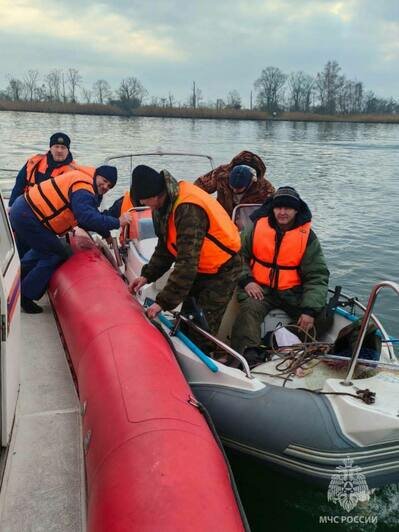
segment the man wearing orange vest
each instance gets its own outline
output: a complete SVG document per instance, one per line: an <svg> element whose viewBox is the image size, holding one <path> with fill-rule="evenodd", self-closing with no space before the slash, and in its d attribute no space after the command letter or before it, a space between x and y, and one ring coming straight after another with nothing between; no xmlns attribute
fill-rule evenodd
<svg viewBox="0 0 399 532"><path fill-rule="evenodd" d="M101 214L98 210L98 196L101 196L114 186L117 180L117 168L110 166L102 166L96 169L76 170L51 178L28 189L25 194L17 199L11 208L10 219L17 236L30 249L21 259L21 306L26 313L40 313L43 309L33 301L42 298L53 272L69 255L68 250L58 238L77 225L89 231L94 231L107 238L111 229L116 229L131 222L130 214L124 214L119 219Z"/></svg>
<svg viewBox="0 0 399 532"><path fill-rule="evenodd" d="M16 182L10 196L9 205L11 207L17 198L25 192L30 187L43 181L74 169L77 167L73 159L72 153L70 151L70 137L61 131L52 135L49 142L50 148L48 152L44 154L38 154L30 158L19 172L16 179Z"/></svg>
<svg viewBox="0 0 399 532"><path fill-rule="evenodd" d="M136 200L152 209L154 225L158 240L156 248L148 264L143 267L141 275L133 281L130 287L132 291L137 291L145 284L157 280L175 263L165 287L159 292L154 303L147 310L147 315L152 319L162 310L171 310L183 302L183 313L190 297L194 297L198 305L203 311L211 333L215 334L219 327L226 306L232 294L241 269L241 258L239 253L241 245L238 230L221 205L199 187L185 181L177 182L165 169L159 173L148 166L140 165L132 172L132 185Z"/></svg>
<svg viewBox="0 0 399 532"><path fill-rule="evenodd" d="M252 216L255 226L243 232L242 239L243 270L239 283L238 298L240 310L232 330L232 346L246 357L251 365L261 362L257 348L261 342L261 324L268 312L274 308L280 308L289 314L303 330L308 331L315 325L317 332L328 326L328 320L324 312L328 293L329 271L319 241L311 228L311 211L293 187L281 187Z"/></svg>

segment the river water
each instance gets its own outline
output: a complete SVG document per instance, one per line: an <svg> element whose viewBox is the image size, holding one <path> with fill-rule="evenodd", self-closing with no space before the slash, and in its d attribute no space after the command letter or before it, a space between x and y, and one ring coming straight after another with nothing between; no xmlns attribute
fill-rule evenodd
<svg viewBox="0 0 399 532"><path fill-rule="evenodd" d="M226 162L243 149L253 151L263 158L267 166L267 175L276 187L284 185L294 186L309 205L313 214L313 226L322 244L331 274L331 286L342 285L345 292L357 296L365 303L374 284L382 280L399 281L397 240L399 233L398 177L399 159L399 124L321 123L290 122L106 117L9 112L0 112L0 168L20 168L30 155L46 150L49 136L56 131L65 131L72 139L71 150L79 163L98 166L107 157L117 154L161 150L209 154L213 157L216 165ZM242 495L254 530L382 530L399 527L399 499L396 487L386 489L374 495L371 509L378 518L378 525L336 524L319 524L319 516L326 512L327 496L271 473L266 485L261 485L263 477L257 480L257 465L233 460ZM399 337L399 297L383 291L375 308L390 334ZM188 170L168 164L168 170L180 178L193 179L209 168L206 162L196 162ZM127 171L107 200L108 204L129 186ZM134 163L149 162L139 157ZM158 162L154 167L161 169Z"/></svg>

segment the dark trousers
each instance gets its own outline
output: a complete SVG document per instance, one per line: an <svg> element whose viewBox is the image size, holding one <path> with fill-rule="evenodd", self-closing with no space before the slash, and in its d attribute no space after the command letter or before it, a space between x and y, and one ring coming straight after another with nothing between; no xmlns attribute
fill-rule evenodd
<svg viewBox="0 0 399 532"><path fill-rule="evenodd" d="M295 324L302 312L299 299L296 307L291 305L284 304L281 298L272 295L264 290L264 300L257 300L249 296L243 288L238 291L238 299L240 307L239 312L233 325L231 343L233 348L242 354L247 347L258 347L261 343L261 325L266 316L272 309L279 308L285 311L292 319ZM332 324L332 316L327 316L325 307L315 315L315 327L318 335L322 335Z"/></svg>
<svg viewBox="0 0 399 532"><path fill-rule="evenodd" d="M10 216L11 224L16 234L17 240L21 242L28 250L21 259L21 274L22 278L21 287L21 295L27 298L34 300L40 299L46 291L48 283L52 274L55 270L68 256L64 247L57 236L42 225L22 195L14 203L10 211Z"/></svg>
<svg viewBox="0 0 399 532"><path fill-rule="evenodd" d="M209 327L209 331L212 335L216 335L220 325L227 306L233 294L239 276L241 272L241 257L237 254L224 265L217 274L209 275L198 274L189 293L186 301L189 302L191 297L195 298L197 305L201 308L203 312ZM204 352L208 353L216 349L216 345L212 342L207 340L199 333L195 332L189 326L185 326L184 331ZM186 310L188 305L184 302L181 313L186 314Z"/></svg>

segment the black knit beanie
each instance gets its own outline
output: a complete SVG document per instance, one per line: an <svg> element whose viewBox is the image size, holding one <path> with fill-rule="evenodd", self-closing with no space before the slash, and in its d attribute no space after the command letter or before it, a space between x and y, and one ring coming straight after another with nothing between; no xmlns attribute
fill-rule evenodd
<svg viewBox="0 0 399 532"><path fill-rule="evenodd" d="M96 168L95 172L95 176L99 175L108 180L112 185L112 187L116 185L117 179L117 168L113 166L105 165L104 165L97 168Z"/></svg>
<svg viewBox="0 0 399 532"><path fill-rule="evenodd" d="M69 136L64 133L60 132L56 132L58 133L54 133L50 138L49 145L51 148L52 146L57 144L66 146L69 151L71 141L69 137Z"/></svg>
<svg viewBox="0 0 399 532"><path fill-rule="evenodd" d="M148 198L154 197L164 192L166 187L163 175L147 165L139 165L132 171L132 185L134 197L137 201Z"/></svg>
<svg viewBox="0 0 399 532"><path fill-rule="evenodd" d="M300 208L300 197L296 190L292 187L288 186L284 186L277 189L273 196L272 203L272 208L280 207L294 208L297 212Z"/></svg>

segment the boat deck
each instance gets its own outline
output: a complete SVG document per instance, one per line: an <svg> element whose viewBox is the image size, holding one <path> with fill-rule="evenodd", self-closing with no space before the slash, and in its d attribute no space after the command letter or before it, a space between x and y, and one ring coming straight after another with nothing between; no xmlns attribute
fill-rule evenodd
<svg viewBox="0 0 399 532"><path fill-rule="evenodd" d="M1 532L33 531L72 532L85 530L85 492L84 469L79 402L49 301L46 295L41 302L44 308L43 314L35 315L21 314L21 383L14 429L9 449L0 498L0 528Z"/></svg>

